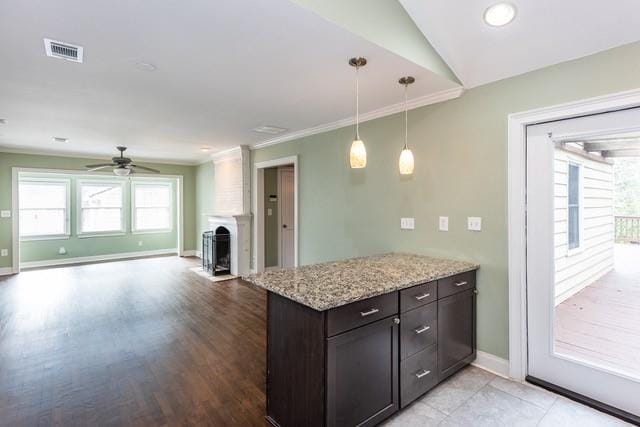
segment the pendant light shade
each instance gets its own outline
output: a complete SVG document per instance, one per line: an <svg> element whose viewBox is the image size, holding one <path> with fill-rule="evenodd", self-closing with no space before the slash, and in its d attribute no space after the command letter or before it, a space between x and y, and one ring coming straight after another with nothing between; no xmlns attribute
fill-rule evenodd
<svg viewBox="0 0 640 427"><path fill-rule="evenodd" d="M366 149L363 141L359 139L355 139L352 143L350 151L350 164L351 168L357 169L366 167L366 160L367 162L366 153Z"/></svg>
<svg viewBox="0 0 640 427"><path fill-rule="evenodd" d="M351 58L348 63L356 69L356 134L351 146L349 159L351 168L353 169L366 168L367 157L366 150L364 143L360 138L359 131L359 79L358 72L360 68L367 64L366 58L359 57L357 58Z"/></svg>
<svg viewBox="0 0 640 427"><path fill-rule="evenodd" d="M408 148L408 119L407 96L408 85L409 85L415 82L414 77L408 76L400 79L399 83L405 86L404 94L405 98L405 139L404 146L400 154L399 161L399 171L401 175L411 175L414 171L414 159L412 151Z"/></svg>
<svg viewBox="0 0 640 427"><path fill-rule="evenodd" d="M412 151L407 147L402 149L399 159L399 168L400 174L405 175L409 175L413 173L414 169L414 159Z"/></svg>

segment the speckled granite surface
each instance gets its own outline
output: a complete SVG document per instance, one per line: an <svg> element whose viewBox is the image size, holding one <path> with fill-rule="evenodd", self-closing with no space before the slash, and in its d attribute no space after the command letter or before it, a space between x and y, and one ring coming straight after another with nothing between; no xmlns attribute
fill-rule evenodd
<svg viewBox="0 0 640 427"><path fill-rule="evenodd" d="M244 279L258 286L320 311L333 308L360 300L456 274L477 269L478 265L472 263L403 253L386 254L311 265L294 268L281 269L244 277Z"/></svg>

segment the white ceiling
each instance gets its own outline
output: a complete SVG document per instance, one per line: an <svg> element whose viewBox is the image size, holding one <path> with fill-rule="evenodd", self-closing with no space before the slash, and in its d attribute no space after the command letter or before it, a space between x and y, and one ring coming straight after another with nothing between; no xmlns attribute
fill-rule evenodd
<svg viewBox="0 0 640 427"><path fill-rule="evenodd" d="M207 145L214 153L242 144L253 145L271 137L250 131L259 125L273 125L297 131L351 117L354 109L354 70L346 64L349 57L361 55L368 58L370 64L361 72L361 111L372 111L402 100L402 89L396 82L401 75L414 75L418 81L411 89L411 97L419 97L454 88L456 84L357 36L286 0L225 1L193 0L187 2L160 0L152 2L123 0L60 0L36 2L28 1L5 2L0 13L0 118L7 118L9 123L0 126L0 147L73 153L99 157L115 155L115 145L129 145L128 156L139 158L195 162L206 158L199 148ZM84 46L84 64L78 64L44 56L43 37ZM138 62L153 63L158 69L152 72L137 70ZM66 143L52 143L52 136L70 138Z"/></svg>
<svg viewBox="0 0 640 427"><path fill-rule="evenodd" d="M486 8L500 0L473 0L462 1L440 0L399 0L426 37L467 88L473 87L591 54L617 46L640 40L640 0L509 0L517 9L516 19L506 26L497 28L486 25L483 20L483 14Z"/></svg>

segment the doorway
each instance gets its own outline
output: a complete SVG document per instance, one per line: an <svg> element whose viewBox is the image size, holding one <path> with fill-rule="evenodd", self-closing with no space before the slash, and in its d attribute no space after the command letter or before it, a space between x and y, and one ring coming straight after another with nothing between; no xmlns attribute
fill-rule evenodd
<svg viewBox="0 0 640 427"><path fill-rule="evenodd" d="M616 203L623 188L616 176L616 166L640 157L640 107L527 126L526 131L526 299L527 380L563 391L570 396L584 400L606 411L636 421L640 415L640 346L640 270L635 265L640 257L640 246L634 246L633 240L640 222L636 226L634 215L618 215L620 207ZM634 164L625 166L627 171L638 172L633 169ZM640 181L634 184L640 190Z"/></svg>
<svg viewBox="0 0 640 427"><path fill-rule="evenodd" d="M255 271L259 272L274 268L294 267L298 265L298 165L297 156L290 157L261 162L257 162L254 166L254 224L254 265Z"/></svg>
<svg viewBox="0 0 640 427"><path fill-rule="evenodd" d="M294 267L294 236L295 232L294 215L294 168L292 164L264 169L264 261L265 269Z"/></svg>

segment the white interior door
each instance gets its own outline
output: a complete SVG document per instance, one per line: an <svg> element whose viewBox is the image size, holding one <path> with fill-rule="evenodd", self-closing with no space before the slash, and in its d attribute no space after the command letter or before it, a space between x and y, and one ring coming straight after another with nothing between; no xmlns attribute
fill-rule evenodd
<svg viewBox="0 0 640 427"><path fill-rule="evenodd" d="M556 340L556 324L558 293L556 279L561 269L559 263L565 263L571 251L558 255L558 250L563 244L578 250L592 223L580 225L585 221L582 206L593 206L593 201L584 195L587 190L583 175L590 166L586 162L582 169L568 166L557 160L556 144L560 141L574 141L597 136L614 136L621 133L640 130L640 109L636 108L531 126L527 129L527 316L528 342L528 375L567 389L635 415L640 415L640 371L634 376L584 358L577 353L571 354L564 353ZM598 191L603 192L607 187L605 177L593 178L594 186L601 186ZM587 257L586 268L598 262L595 257ZM571 272L577 278L581 267L574 263ZM626 328L640 328L640 318L636 324L620 325ZM568 189L570 185L581 185L579 192ZM580 209L571 210L572 203L581 205ZM609 349L604 344L600 350L605 355ZM599 326L594 323L593 330L586 333L596 333ZM566 191L558 182L565 179ZM611 220L613 220L613 200L611 200ZM604 215L599 221L606 223L608 218ZM605 303L605 299L592 302L598 304ZM617 308L611 307L613 317ZM566 216L562 212L566 207Z"/></svg>
<svg viewBox="0 0 640 427"><path fill-rule="evenodd" d="M294 206L294 193L295 181L294 169L291 167L283 167L278 169L279 185L279 196L280 234L280 241L279 245L280 251L280 267L294 267L294 253L295 247L294 243L295 233Z"/></svg>

